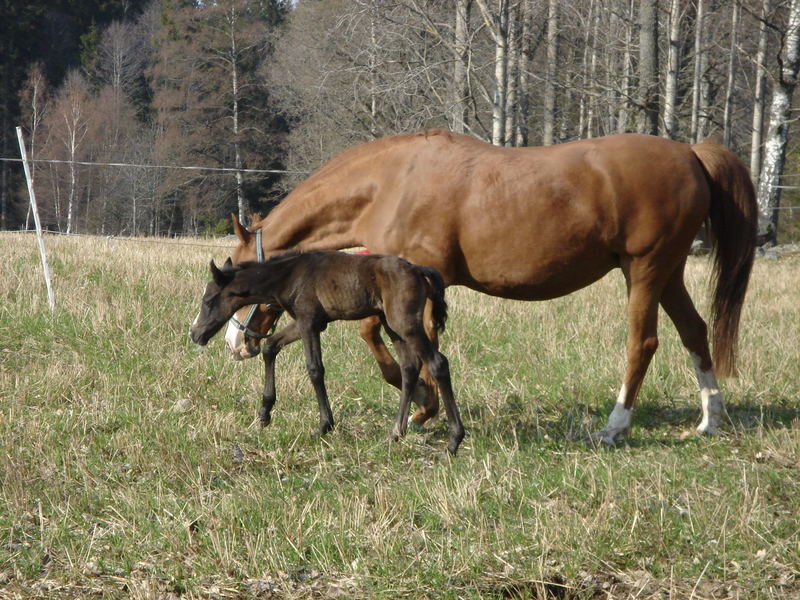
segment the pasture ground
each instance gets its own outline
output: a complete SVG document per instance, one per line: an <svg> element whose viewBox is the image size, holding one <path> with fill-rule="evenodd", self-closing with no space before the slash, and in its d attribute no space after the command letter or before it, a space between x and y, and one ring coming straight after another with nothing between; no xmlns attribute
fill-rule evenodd
<svg viewBox="0 0 800 600"><path fill-rule="evenodd" d="M455 460L445 456L445 421L395 444L388 440L398 394L381 381L354 323L334 323L323 336L323 351L337 430L320 442L310 437L318 418L299 343L278 358L278 399L272 425L263 431L254 424L262 377L262 361L232 362L218 337L202 353L189 342L186 331L197 310L210 256L221 262L229 254L230 242L208 242L212 247L83 238L47 238L58 309L49 314L34 237L4 233L0 238L4 266L0 286L0 598L606 598L798 598L800 589L800 257L757 261L742 325L740 378L723 382L730 419L722 436L704 440L692 434L700 415L693 370L671 324L661 313L660 346L646 379L631 440L612 450L589 447L585 437L602 426L620 387L625 342L624 286L619 272L570 297L544 303L507 302L459 289L449 289L450 317L441 348L450 359L455 389L469 435ZM690 260L689 286L705 315L707 260Z"/></svg>

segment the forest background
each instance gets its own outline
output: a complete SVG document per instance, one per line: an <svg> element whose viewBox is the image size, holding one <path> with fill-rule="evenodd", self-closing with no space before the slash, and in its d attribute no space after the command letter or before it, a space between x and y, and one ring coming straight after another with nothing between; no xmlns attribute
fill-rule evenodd
<svg viewBox="0 0 800 600"><path fill-rule="evenodd" d="M350 145L387 135L443 126L505 146L545 145L627 131L654 134L692 143L713 134L749 164L759 195L762 244L800 238L800 214L795 187L800 181L792 98L800 64L800 0L287 0L60 0L21 2L1 0L0 12L0 229L15 230L33 226L20 163L15 126L22 125L32 168L44 228L61 232L112 235L222 234L229 226L228 213L267 212L308 172ZM128 163L129 167L96 166L83 163ZM178 166L199 166L226 170L184 170Z"/></svg>

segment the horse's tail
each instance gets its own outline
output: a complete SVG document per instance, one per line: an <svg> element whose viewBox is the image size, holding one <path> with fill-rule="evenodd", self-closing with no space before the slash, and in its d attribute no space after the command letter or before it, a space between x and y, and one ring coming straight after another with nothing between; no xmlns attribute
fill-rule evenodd
<svg viewBox="0 0 800 600"><path fill-rule="evenodd" d="M714 268L712 279L715 285L712 303L714 362L716 373L721 376L736 376L736 351L739 323L755 254L757 227L757 204L754 188L747 168L732 152L712 142L705 141L691 147L704 168L711 190L711 199L707 227L713 250Z"/></svg>
<svg viewBox="0 0 800 600"><path fill-rule="evenodd" d="M428 297L432 302L432 316L434 329L438 332L442 332L445 327L445 323L447 319L447 304L445 300L445 287L444 282L440 274L436 269L430 267L420 266L418 268L428 283L429 289Z"/></svg>

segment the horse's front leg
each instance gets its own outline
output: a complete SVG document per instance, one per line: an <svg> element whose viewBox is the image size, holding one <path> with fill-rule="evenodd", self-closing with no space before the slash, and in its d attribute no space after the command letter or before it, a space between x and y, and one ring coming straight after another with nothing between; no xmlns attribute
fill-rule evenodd
<svg viewBox="0 0 800 600"><path fill-rule="evenodd" d="M271 421L271 412L276 400L275 371L275 363L277 355L283 347L299 339L299 333L296 322L294 321L280 331L266 339L262 351L265 369L264 384L261 407L259 411L259 416L261 427L269 425Z"/></svg>
<svg viewBox="0 0 800 600"><path fill-rule="evenodd" d="M302 331L301 335L303 343L307 369L309 377L314 388L318 403L320 417L319 436L324 435L334 428L334 421L324 381L324 366L322 360L320 338L320 329L312 326L301 326Z"/></svg>

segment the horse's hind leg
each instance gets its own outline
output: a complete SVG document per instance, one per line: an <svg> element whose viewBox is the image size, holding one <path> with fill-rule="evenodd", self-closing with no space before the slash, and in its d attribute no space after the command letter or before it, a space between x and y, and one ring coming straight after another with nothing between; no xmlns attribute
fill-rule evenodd
<svg viewBox="0 0 800 600"><path fill-rule="evenodd" d="M439 398L435 378L429 371L427 364L423 363L421 373L421 379L418 381L414 396L415 403L418 405L418 409L410 419L413 424L420 426L437 415L439 411ZM433 324L432 310L433 306L431 301L427 300L424 307L423 320L426 335L434 349L438 349L438 334Z"/></svg>
<svg viewBox="0 0 800 600"><path fill-rule="evenodd" d="M359 330L360 335L367 344L382 373L383 378L391 385L402 390L402 377L401 368L389 352L380 335L381 321L379 317L369 317L361 320ZM412 401L420 407L411 419L414 424L420 425L438 413L438 398L435 386L425 369L422 379L417 379L412 389Z"/></svg>
<svg viewBox="0 0 800 600"><path fill-rule="evenodd" d="M700 433L715 434L724 414L724 405L715 374L709 349L706 324L697 311L683 281L683 264L669 281L662 295L661 304L677 329L683 344L689 352L693 362L700 390L703 415L702 420L697 429Z"/></svg>
<svg viewBox="0 0 800 600"><path fill-rule="evenodd" d="M381 321L380 317L375 316L362 319L359 326L359 333L362 338L367 344L380 369L382 375L385 381L396 388L401 389L402 383L402 379L400 367L389 352L381 337L380 333Z"/></svg>
<svg viewBox="0 0 800 600"><path fill-rule="evenodd" d="M627 366L622 386L615 406L609 417L607 424L596 436L597 440L613 446L618 436L626 434L630 428L633 409L644 377L650 361L658 346L657 327L658 304L664 282L653 276L662 271L640 258L622 266L628 286L628 321Z"/></svg>

